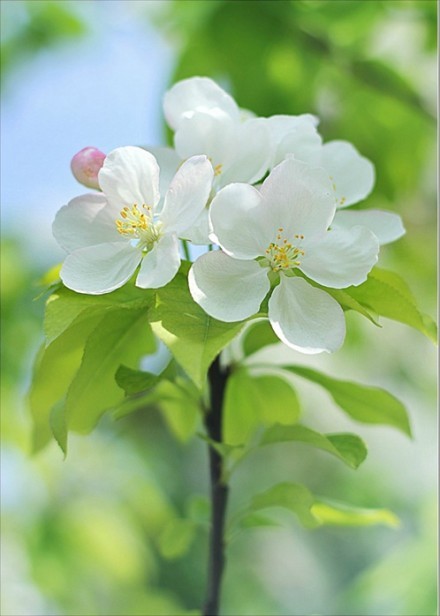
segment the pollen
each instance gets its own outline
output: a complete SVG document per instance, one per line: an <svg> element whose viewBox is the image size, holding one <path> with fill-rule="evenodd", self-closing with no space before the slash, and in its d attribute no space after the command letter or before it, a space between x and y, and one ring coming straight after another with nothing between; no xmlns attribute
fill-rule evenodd
<svg viewBox="0 0 440 616"><path fill-rule="evenodd" d="M293 243L283 236L284 232L284 228L279 228L276 237L276 242L271 242L265 252L267 260L268 260L272 270L277 271L283 270L284 271L292 269L301 265L300 258L306 253L300 246L300 242L304 239L304 235L300 234L295 234Z"/></svg>
<svg viewBox="0 0 440 616"><path fill-rule="evenodd" d="M116 220L115 222L117 230L120 234L132 238L139 238L147 232L151 224L152 216L152 207L144 204L140 208L137 204L133 204L131 207L125 206L120 212L121 218Z"/></svg>
<svg viewBox="0 0 440 616"><path fill-rule="evenodd" d="M216 164L214 168L214 175L215 177L219 176L222 172L223 165L221 164Z"/></svg>

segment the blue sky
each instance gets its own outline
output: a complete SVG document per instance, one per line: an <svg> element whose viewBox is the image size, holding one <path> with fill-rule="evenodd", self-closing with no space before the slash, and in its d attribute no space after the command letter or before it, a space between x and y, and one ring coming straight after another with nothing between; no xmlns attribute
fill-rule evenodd
<svg viewBox="0 0 440 616"><path fill-rule="evenodd" d="M39 54L11 76L2 99L2 158L1 181L3 234L13 232L23 234L33 256L45 264L63 256L51 234L51 223L57 210L70 199L87 191L75 181L70 171L70 161L73 155L85 146L94 145L106 153L117 146L143 144L157 145L164 142L161 99L168 83L173 57L172 49L140 15L133 3L102 2L83 4L92 31L85 38Z"/></svg>

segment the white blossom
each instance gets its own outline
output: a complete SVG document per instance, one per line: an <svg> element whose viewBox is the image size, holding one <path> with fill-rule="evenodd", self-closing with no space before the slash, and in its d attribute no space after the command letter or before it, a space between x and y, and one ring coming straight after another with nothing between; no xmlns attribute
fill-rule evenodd
<svg viewBox="0 0 440 616"><path fill-rule="evenodd" d="M158 288L168 283L178 271L180 262L178 237L193 223L205 206L211 190L213 170L206 156L196 156L189 159L180 167L171 182L160 210L159 167L154 156L141 148L130 146L116 149L107 156L98 176L101 193L84 195L76 198L60 209L54 220L53 233L58 242L68 253L60 272L61 279L67 287L80 293L99 294L111 292L126 283L140 266L136 279L136 285L143 288Z"/></svg>
<svg viewBox="0 0 440 616"><path fill-rule="evenodd" d="M333 222L333 227L349 228L350 226L361 225L368 227L377 237L381 245L393 241L401 237L405 232L400 216L392 212L380 210L348 210L344 209L363 200L371 193L375 182L375 172L373 164L358 152L352 144L346 141L336 140L324 143L317 130L317 118L308 114L298 116L276 115L266 119L271 135L271 168L289 155L315 166L323 167L327 171L335 190L338 211Z"/></svg>
<svg viewBox="0 0 440 616"><path fill-rule="evenodd" d="M238 321L258 313L262 301L273 287L268 304L268 316L274 330L280 339L291 347L306 353L331 352L341 347L345 334L345 321L341 307L328 293L307 281L302 274L312 281L326 287L338 289L361 284L377 260L379 245L376 236L366 227L356 226L349 229L331 228L336 209L334 191L327 172L321 168L316 168L290 157L274 168L259 190L246 184L236 183L223 188L212 201L210 215L212 230L211 239L221 247L222 251L213 251L201 256L193 265L189 274L189 286L193 297L212 317L229 322Z"/></svg>

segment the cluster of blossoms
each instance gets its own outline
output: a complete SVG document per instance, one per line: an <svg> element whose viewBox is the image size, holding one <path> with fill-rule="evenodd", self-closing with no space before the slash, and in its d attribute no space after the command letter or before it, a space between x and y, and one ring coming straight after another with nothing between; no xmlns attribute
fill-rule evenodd
<svg viewBox="0 0 440 616"><path fill-rule="evenodd" d="M345 336L345 320L340 304L322 288L339 289L363 283L377 260L380 245L398 239L405 231L397 214L379 210L351 210L346 208L364 199L374 186L374 166L346 141L322 142L314 115L258 117L238 107L234 99L210 79L197 77L178 82L164 95L164 115L174 134L174 148L145 149L131 146L116 149L106 156L94 148L85 148L72 159L72 171L80 182L100 192L75 198L57 213L53 227L55 238L68 253L60 273L65 286L80 293L105 294L123 286L136 272L136 285L142 288L160 288L172 280L180 266L180 240L210 247L192 264L188 279L191 296L210 316L230 323L256 315L268 294L268 319L279 338L289 346L306 354L338 350Z"/></svg>

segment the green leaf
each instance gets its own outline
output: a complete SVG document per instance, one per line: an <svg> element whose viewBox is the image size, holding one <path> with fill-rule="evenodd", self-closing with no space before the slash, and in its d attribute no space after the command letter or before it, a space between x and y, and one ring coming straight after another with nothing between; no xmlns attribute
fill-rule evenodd
<svg viewBox="0 0 440 616"><path fill-rule="evenodd" d="M186 275L179 273L169 284L162 288L157 290L155 306L150 310L149 317L153 331L167 346L177 361L200 390L204 386L208 368L217 355L235 336L242 328L244 322L234 323L227 323L215 320L207 315L199 305L195 303L189 292Z"/></svg>
<svg viewBox="0 0 440 616"><path fill-rule="evenodd" d="M65 415L65 399L63 398L56 404L52 408L50 415L50 426L54 437L66 457L67 454L68 433Z"/></svg>
<svg viewBox="0 0 440 616"><path fill-rule="evenodd" d="M288 510L297 515L301 523L307 528L313 528L319 525L318 521L311 512L312 505L314 504L314 498L310 491L303 485L294 483L280 483L253 497L249 507L249 512L253 514L267 508L277 507L281 507Z"/></svg>
<svg viewBox="0 0 440 616"><path fill-rule="evenodd" d="M163 557L169 560L174 560L180 558L187 552L190 547L195 535L195 524L190 520L180 519L176 518L168 522L165 527L159 538L158 546L161 554Z"/></svg>
<svg viewBox="0 0 440 616"><path fill-rule="evenodd" d="M374 509L358 508L347 504L316 497L305 486L296 483L282 482L253 497L249 505L230 520L229 535L242 529L270 523L270 518L259 520L258 516L262 510L273 508L280 508L285 509L295 514L303 526L310 529L325 525L358 526L367 526L379 524L395 527L399 524L398 518L390 511L386 509Z"/></svg>
<svg viewBox="0 0 440 616"><path fill-rule="evenodd" d="M283 442L297 441L310 445L327 452L335 456L352 468L356 469L364 460L367 454L367 450L363 441L357 436L353 434L331 434L323 435L305 426L297 424L297 425L288 426L276 425L269 428L263 434L259 444L262 446Z"/></svg>
<svg viewBox="0 0 440 616"><path fill-rule="evenodd" d="M266 515L256 512L248 514L240 520L239 524L239 528L244 530L247 529L259 527L270 527L279 526L280 523Z"/></svg>
<svg viewBox="0 0 440 616"><path fill-rule="evenodd" d="M335 379L313 369L300 366L289 365L282 368L320 385L328 391L337 405L355 420L363 423L382 424L392 426L411 436L411 432L407 412L404 406L398 399L388 392L382 389L358 384L352 382Z"/></svg>
<svg viewBox="0 0 440 616"><path fill-rule="evenodd" d="M373 311L377 314L408 325L418 330L435 342L437 338L437 330L436 325L430 317L420 311L413 295L405 281L393 272L377 268L373 268L368 277L367 281L361 285L345 289L346 293L368 309Z"/></svg>
<svg viewBox="0 0 440 616"><path fill-rule="evenodd" d="M340 304L344 311L351 310L355 311L361 314L378 327L382 327L378 321L376 314L369 310L353 297L352 297L347 289L332 289L320 286L321 285L313 284L321 288L335 299Z"/></svg>
<svg viewBox="0 0 440 616"><path fill-rule="evenodd" d="M208 525L210 521L211 511L211 502L206 496L195 494L191 496L186 504L187 517L197 525Z"/></svg>
<svg viewBox="0 0 440 616"><path fill-rule="evenodd" d="M120 365L116 373L115 379L118 386L123 389L126 395L132 395L152 389L158 382L160 378L156 375L151 373L132 369L124 365Z"/></svg>
<svg viewBox="0 0 440 616"><path fill-rule="evenodd" d="M277 423L289 425L296 422L300 414L300 405L296 393L290 384L284 379L274 375L252 376L243 369L238 369L229 377L225 394L223 427L224 441L229 445L236 445L246 442L257 428L262 425L268 426Z"/></svg>
<svg viewBox="0 0 440 616"><path fill-rule="evenodd" d="M87 340L81 365L67 392L65 409L68 427L79 432L88 432L93 429L103 412L119 403L124 395L115 380L115 374L121 363L137 366L141 356L154 352L155 344L147 319L145 307L129 310L123 309L111 311L102 318Z"/></svg>
<svg viewBox="0 0 440 616"><path fill-rule="evenodd" d="M246 356L253 354L265 346L280 342L279 339L273 330L268 320L260 320L252 323L246 331L243 342L243 351Z"/></svg>
<svg viewBox="0 0 440 616"><path fill-rule="evenodd" d="M89 295L77 293L64 287L58 289L47 299L44 325L44 329L47 342L49 343L64 332L74 321L78 322L82 318L87 318L97 315L102 315L113 309L127 308L132 309L150 306L153 300L153 294L151 290L140 289L132 283L128 283L122 287L111 293L100 295Z"/></svg>
<svg viewBox="0 0 440 616"><path fill-rule="evenodd" d="M72 326L47 346L41 348L35 363L32 381L28 396L30 409L33 419L33 451L36 452L43 448L52 438L50 423L50 417L52 409L60 400L64 400L66 392L80 365L86 340L90 334L100 321L99 316L78 322L74 322Z"/></svg>
<svg viewBox="0 0 440 616"><path fill-rule="evenodd" d="M176 383L163 380L156 385L155 394L157 402L163 414L172 433L182 442L187 442L195 433L199 425L201 409L199 399L194 397L190 388L186 387L184 379L178 379Z"/></svg>
<svg viewBox="0 0 440 616"><path fill-rule="evenodd" d="M368 526L381 524L386 526L395 527L399 526L400 522L396 515L392 512L386 509L370 509L353 507L353 506L328 500L317 500L313 505L311 509L312 513L319 521L322 525L353 526Z"/></svg>

